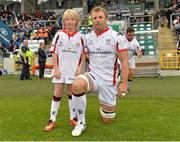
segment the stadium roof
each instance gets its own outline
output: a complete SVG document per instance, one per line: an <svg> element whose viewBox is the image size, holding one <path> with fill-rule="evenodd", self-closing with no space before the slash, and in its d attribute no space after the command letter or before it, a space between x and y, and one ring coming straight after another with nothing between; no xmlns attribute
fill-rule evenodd
<svg viewBox="0 0 180 142"><path fill-rule="evenodd" d="M0 2L21 2L21 0L0 0ZM49 0L38 0L38 4L48 1Z"/></svg>

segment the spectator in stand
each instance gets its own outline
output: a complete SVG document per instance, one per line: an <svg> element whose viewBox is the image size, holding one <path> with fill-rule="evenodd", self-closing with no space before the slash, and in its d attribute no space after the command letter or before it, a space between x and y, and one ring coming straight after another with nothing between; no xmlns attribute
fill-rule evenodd
<svg viewBox="0 0 180 142"><path fill-rule="evenodd" d="M45 46L44 42L40 42L40 48L38 50L38 56L39 70L39 78L42 79L44 78L44 73L46 60L46 56L45 49L44 50Z"/></svg>
<svg viewBox="0 0 180 142"><path fill-rule="evenodd" d="M180 38L179 41L178 41L176 46L177 48L177 54L180 55ZM180 59L180 58L179 57L179 59ZM180 62L179 61L179 63L180 63Z"/></svg>
<svg viewBox="0 0 180 142"><path fill-rule="evenodd" d="M3 54L6 53L6 49L5 48L0 41L0 49Z"/></svg>
<svg viewBox="0 0 180 142"><path fill-rule="evenodd" d="M20 76L20 80L25 80L30 79L31 81L30 74L30 68L32 57L30 49L28 47L28 41L26 38L23 42L23 46L21 47L20 54L23 64L23 66L22 71Z"/></svg>
<svg viewBox="0 0 180 142"><path fill-rule="evenodd" d="M180 34L180 16L177 16L173 23L174 24L175 32L178 34Z"/></svg>
<svg viewBox="0 0 180 142"><path fill-rule="evenodd" d="M158 29L159 27L159 11L157 10L154 15L154 29Z"/></svg>
<svg viewBox="0 0 180 142"><path fill-rule="evenodd" d="M160 21L161 27L163 27L165 23L166 14L166 10L160 10L160 14L159 12L160 17Z"/></svg>
<svg viewBox="0 0 180 142"><path fill-rule="evenodd" d="M146 9L144 13L145 17L144 18L144 22L149 22L148 11L148 9Z"/></svg>
<svg viewBox="0 0 180 142"><path fill-rule="evenodd" d="M168 23L167 27L170 28L170 17L173 12L172 9L172 7L171 7L167 10L166 14L166 18L167 16Z"/></svg>

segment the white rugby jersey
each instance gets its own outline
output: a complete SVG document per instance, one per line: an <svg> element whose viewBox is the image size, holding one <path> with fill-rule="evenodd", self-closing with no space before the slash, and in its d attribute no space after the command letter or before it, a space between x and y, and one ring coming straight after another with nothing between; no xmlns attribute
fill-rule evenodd
<svg viewBox="0 0 180 142"><path fill-rule="evenodd" d="M86 46L88 53L89 51L89 66L90 72L91 72L96 75L106 83L110 85L114 85L116 84L117 72L117 52L120 52L128 49L122 45L120 41L117 45L117 32L114 31L108 28L101 32L103 33L97 35L95 32L96 31L93 31L85 36L86 42L87 48Z"/></svg>
<svg viewBox="0 0 180 142"><path fill-rule="evenodd" d="M74 80L75 78L75 74L79 64L80 64L81 59L82 55L84 52L84 39L81 33L77 32L70 34L68 33L64 30L60 31L58 31L53 39L52 44L50 51L53 53L58 54L59 67L60 71L61 77Z"/></svg>
<svg viewBox="0 0 180 142"><path fill-rule="evenodd" d="M141 51L141 48L139 43L134 37L132 41L128 41L126 37L127 36L121 36L122 40L124 40L125 43L127 48L128 48L128 60L136 60L134 58L136 54L137 51Z"/></svg>

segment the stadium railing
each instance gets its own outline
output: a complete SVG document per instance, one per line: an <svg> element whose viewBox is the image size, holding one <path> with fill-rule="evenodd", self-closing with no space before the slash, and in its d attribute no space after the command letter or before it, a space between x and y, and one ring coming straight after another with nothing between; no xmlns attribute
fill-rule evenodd
<svg viewBox="0 0 180 142"><path fill-rule="evenodd" d="M115 31L119 33L121 32L123 28L121 24L122 23L110 23L112 24L108 24L108 27ZM91 27L85 26L81 26L79 29L80 32L85 35L85 34L89 33L92 29Z"/></svg>
<svg viewBox="0 0 180 142"><path fill-rule="evenodd" d="M39 21L34 21L33 27L34 29L38 29L44 27L45 28L49 26L51 24L55 25L56 23L57 25L57 20L48 20L50 21L44 20L37 20Z"/></svg>
<svg viewBox="0 0 180 142"><path fill-rule="evenodd" d="M31 39L33 40L28 40L28 46L31 50L32 51L35 53L38 52L38 48L39 48L41 42L45 43L43 42L46 42L42 39L38 40L35 40Z"/></svg>
<svg viewBox="0 0 180 142"><path fill-rule="evenodd" d="M143 12L144 14L144 3L123 3L119 2L118 4L118 8L121 9L122 14L125 13L132 13L136 14L141 13Z"/></svg>
<svg viewBox="0 0 180 142"><path fill-rule="evenodd" d="M180 51L175 49L173 50L164 50L160 51L160 65L161 69L171 69L169 70L176 69L180 69Z"/></svg>
<svg viewBox="0 0 180 142"><path fill-rule="evenodd" d="M153 26L154 22L153 19L153 15L137 15L133 16L129 16L128 21L129 25L127 26L131 26L134 27L135 31L148 31L146 30L150 31L153 30ZM144 20L147 19L148 19L148 21Z"/></svg>

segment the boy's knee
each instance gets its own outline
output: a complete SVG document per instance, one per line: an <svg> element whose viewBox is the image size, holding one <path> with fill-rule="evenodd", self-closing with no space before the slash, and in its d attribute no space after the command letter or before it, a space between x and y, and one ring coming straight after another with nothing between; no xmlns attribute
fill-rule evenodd
<svg viewBox="0 0 180 142"><path fill-rule="evenodd" d="M83 79L79 78L78 78L73 82L72 89L72 93L75 94L80 94L84 92L86 92L86 83Z"/></svg>

